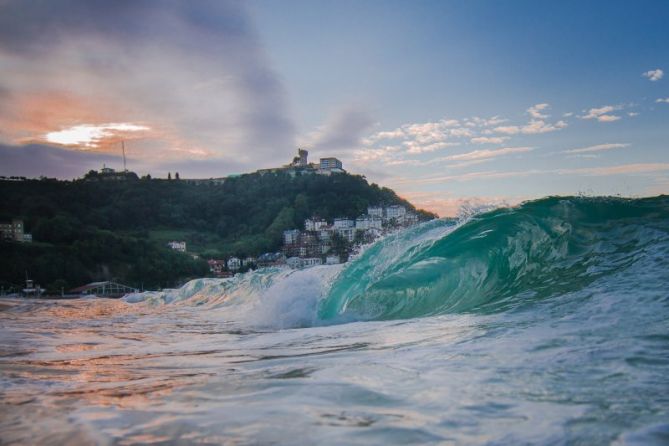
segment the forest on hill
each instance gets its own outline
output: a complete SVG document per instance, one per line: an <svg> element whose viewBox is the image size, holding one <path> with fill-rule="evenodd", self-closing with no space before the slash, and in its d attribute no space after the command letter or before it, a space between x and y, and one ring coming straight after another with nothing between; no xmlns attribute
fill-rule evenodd
<svg viewBox="0 0 669 446"><path fill-rule="evenodd" d="M367 206L401 204L414 211L414 206L397 196L392 190L368 183L363 176L346 174L330 175L299 175L295 177L280 172L271 174L249 174L228 178L221 184L214 182L142 178L119 181L95 180L95 175L71 182L48 179L17 181L0 181L0 221L8 222L15 218L23 219L26 231L33 235L33 243L0 242L0 284L21 284L27 275L52 290L66 289L96 280L115 280L134 287L147 289L174 286L189 278L206 276L208 272L205 259L235 255L241 257L279 250L284 229L300 228L307 217L318 216L330 220L336 217L356 217L366 212ZM165 244L173 239L187 241L189 255L173 251ZM422 219L434 218L433 213L417 210Z"/></svg>

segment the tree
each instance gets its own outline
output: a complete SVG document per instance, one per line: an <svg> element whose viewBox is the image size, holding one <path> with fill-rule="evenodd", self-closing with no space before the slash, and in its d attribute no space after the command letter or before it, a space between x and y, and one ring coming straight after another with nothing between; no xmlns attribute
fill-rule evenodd
<svg viewBox="0 0 669 446"><path fill-rule="evenodd" d="M179 173L177 171L175 174L175 179L178 180L180 179Z"/></svg>
<svg viewBox="0 0 669 446"><path fill-rule="evenodd" d="M168 171L168 175L167 179L169 180L173 179L171 177L171 173L169 172Z"/></svg>

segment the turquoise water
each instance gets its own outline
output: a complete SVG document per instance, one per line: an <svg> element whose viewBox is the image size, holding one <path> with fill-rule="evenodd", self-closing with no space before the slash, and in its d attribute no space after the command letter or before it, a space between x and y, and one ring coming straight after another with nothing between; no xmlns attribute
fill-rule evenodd
<svg viewBox="0 0 669 446"><path fill-rule="evenodd" d="M0 309L0 395L0 444L32 444L408 444L669 444L669 196L646 199L586 198L548 198L482 214L460 222L439 220L381 240L348 264L297 271L269 269L226 280L198 279L177 290L128 296L123 302L98 299L64 302L2 301Z"/></svg>

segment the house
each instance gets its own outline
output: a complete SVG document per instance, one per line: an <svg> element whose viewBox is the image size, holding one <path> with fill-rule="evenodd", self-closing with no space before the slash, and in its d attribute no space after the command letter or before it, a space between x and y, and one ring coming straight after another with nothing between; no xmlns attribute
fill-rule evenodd
<svg viewBox="0 0 669 446"><path fill-rule="evenodd" d="M313 266L322 265L322 259L320 258L305 258L300 260L302 260L302 267L309 267Z"/></svg>
<svg viewBox="0 0 669 446"><path fill-rule="evenodd" d="M390 220L394 219L399 222L403 222L404 218L406 214L406 207L398 205L393 205L385 208L386 219Z"/></svg>
<svg viewBox="0 0 669 446"><path fill-rule="evenodd" d="M322 265L322 260L319 258L307 258L291 257L287 259L287 265L294 269L298 269L310 267L320 265Z"/></svg>
<svg viewBox="0 0 669 446"><path fill-rule="evenodd" d="M181 252L186 252L186 242L184 241L171 241L167 243L167 246L174 250Z"/></svg>
<svg viewBox="0 0 669 446"><path fill-rule="evenodd" d="M332 238L332 234L333 230L331 227L324 227L326 228L322 228L319 230L317 235L319 240L323 242L327 242Z"/></svg>
<svg viewBox="0 0 669 446"><path fill-rule="evenodd" d="M285 255L280 252L274 253L266 253L262 254L257 258L256 263L259 267L265 267L276 266L281 265L286 263L286 259Z"/></svg>
<svg viewBox="0 0 669 446"><path fill-rule="evenodd" d="M353 242L355 238L355 228L353 227L348 227L344 228L336 229L336 233L342 237L350 242Z"/></svg>
<svg viewBox="0 0 669 446"><path fill-rule="evenodd" d="M347 218L336 218L335 217L333 226L335 230L347 228L355 228L355 221Z"/></svg>
<svg viewBox="0 0 669 446"><path fill-rule="evenodd" d="M283 232L284 242L285 245L291 245L296 244L300 235L300 231L297 229L294 229L290 230L286 230Z"/></svg>
<svg viewBox="0 0 669 446"><path fill-rule="evenodd" d="M302 259L296 256L292 257L289 257L286 262L289 267L294 269L298 269L301 268L302 263Z"/></svg>
<svg viewBox="0 0 669 446"><path fill-rule="evenodd" d="M305 230L308 231L319 231L320 229L328 226L327 221L313 217L310 219L305 220Z"/></svg>
<svg viewBox="0 0 669 446"><path fill-rule="evenodd" d="M366 231L373 228L378 229L382 229L382 219L377 217L373 217L369 215L364 215L356 218L355 226L356 230L362 231Z"/></svg>
<svg viewBox="0 0 669 446"><path fill-rule="evenodd" d="M211 259L207 261L209 268L209 269L211 273L217 276L221 276L225 269L225 260L219 260Z"/></svg>
<svg viewBox="0 0 669 446"><path fill-rule="evenodd" d="M330 255L326 257L326 261L325 264L328 265L332 265L341 263L340 257L336 255Z"/></svg>
<svg viewBox="0 0 669 446"><path fill-rule="evenodd" d="M384 217L384 211L383 207L379 206L369 206L367 210L367 214L372 217L375 217L381 219Z"/></svg>
<svg viewBox="0 0 669 446"><path fill-rule="evenodd" d="M343 169L343 166L341 161L336 158L332 157L327 157L329 158L320 158L320 168L323 169Z"/></svg>
<svg viewBox="0 0 669 446"><path fill-rule="evenodd" d="M405 216L405 217L404 221L405 225L410 226L418 224L419 220L419 218L417 214L412 212L408 212Z"/></svg>
<svg viewBox="0 0 669 446"><path fill-rule="evenodd" d="M5 240L11 240L20 242L29 241L25 239L23 220L19 219L13 219L12 222L0 223L1 238ZM26 234L30 237L30 241L32 241L32 235Z"/></svg>
<svg viewBox="0 0 669 446"><path fill-rule="evenodd" d="M235 257L230 257L227 261L227 269L230 271L238 271L241 267L241 261L239 258Z"/></svg>
<svg viewBox="0 0 669 446"><path fill-rule="evenodd" d="M345 173L342 163L339 159L332 157L327 158L320 158L319 169L317 173L327 175L334 173Z"/></svg>
<svg viewBox="0 0 669 446"><path fill-rule="evenodd" d="M247 267L251 267L256 264L256 259L253 257L247 257L242 260L242 266Z"/></svg>

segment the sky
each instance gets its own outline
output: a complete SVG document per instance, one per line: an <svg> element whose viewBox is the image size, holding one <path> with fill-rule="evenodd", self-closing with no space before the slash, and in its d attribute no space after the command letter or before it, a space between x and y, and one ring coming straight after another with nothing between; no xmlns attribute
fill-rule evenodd
<svg viewBox="0 0 669 446"><path fill-rule="evenodd" d="M122 169L121 141L125 141L129 170L162 178L177 171L183 179L218 177L286 164L300 146L309 150L311 161L329 155L342 159L345 170L392 189L415 204L444 216L455 215L460 207L491 203L511 204L548 195L595 195L650 196L669 192L669 2L663 0L611 1L442 0L438 1L206 1L0 0L0 175L73 179L104 165Z"/></svg>

